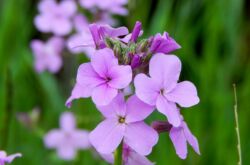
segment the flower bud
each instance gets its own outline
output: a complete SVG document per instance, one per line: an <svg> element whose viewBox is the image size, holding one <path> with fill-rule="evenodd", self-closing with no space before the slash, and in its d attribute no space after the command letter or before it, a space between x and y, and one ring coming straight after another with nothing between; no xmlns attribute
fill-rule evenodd
<svg viewBox="0 0 250 165"><path fill-rule="evenodd" d="M158 133L169 132L171 130L172 126L170 123L163 121L155 121L154 122L153 121L151 125Z"/></svg>

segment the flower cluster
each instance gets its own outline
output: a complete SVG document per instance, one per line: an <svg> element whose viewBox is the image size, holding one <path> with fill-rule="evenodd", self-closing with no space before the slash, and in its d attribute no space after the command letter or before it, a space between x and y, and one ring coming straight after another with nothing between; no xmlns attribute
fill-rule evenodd
<svg viewBox="0 0 250 165"><path fill-rule="evenodd" d="M185 159L187 154L187 141L199 155L199 148L197 140L191 133L180 112L180 107L186 108L198 104L199 100L196 88L193 83L188 81L178 82L181 70L181 61L177 56L169 54L173 51L181 47L166 31L163 35L157 34L146 39L139 39L143 32L141 22L136 22L135 26L131 34L126 27L113 28L106 25L91 24L89 27L92 37L93 43L84 40L73 47L86 47L94 49L89 62L80 65L78 71L75 85L69 98L66 102L66 106L70 107L74 99L85 98L91 97L97 108L105 119L90 133L89 138L90 142L99 153L110 162L112 162L112 154L119 146L123 146L123 162L128 165L134 163L128 163L137 159L146 162L145 164L153 164L143 156L150 155L153 147L158 141L158 132L170 132L170 138L173 143L177 153L180 158ZM156 109L166 117L168 121L162 122L154 122L152 127L148 125L143 121ZM125 97L124 90L130 85L136 91ZM127 155L125 150L130 151Z"/></svg>
<svg viewBox="0 0 250 165"><path fill-rule="evenodd" d="M41 41L36 39L31 42L31 48L33 52L34 56L35 64L35 70L40 73L46 70L52 73L57 73L61 69L63 65L62 56L62 52L65 48L69 48L71 53L76 54L83 52L89 55L93 53L94 49L90 48L77 48L71 49L73 44L74 45L82 41L84 41L90 44L95 42L92 39L91 34L88 28L89 21L94 21L101 25L108 24L116 25L116 20L112 18L112 14L121 15L126 15L129 11L123 6L127 4L127 0L116 0L115 2L112 0L79 0L78 4L73 0L65 0L58 2L55 0L42 0L38 5L39 14L35 17L34 22L35 26L40 32L45 33L49 33L52 37L46 42ZM82 10L89 13L94 17L89 20L82 14Z"/></svg>

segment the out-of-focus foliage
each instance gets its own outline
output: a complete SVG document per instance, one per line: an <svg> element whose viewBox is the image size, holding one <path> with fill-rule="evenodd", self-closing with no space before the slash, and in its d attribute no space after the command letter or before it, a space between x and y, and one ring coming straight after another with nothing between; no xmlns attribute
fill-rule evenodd
<svg viewBox="0 0 250 165"><path fill-rule="evenodd" d="M239 119L242 144L243 164L250 164L250 156L249 126L250 106L249 102L250 96L250 61L249 57L250 18L249 12L250 6L248 0L130 0L129 4L130 14L127 18L121 18L121 24L132 28L136 20L143 21L144 35L148 36L158 32L168 31L183 48L175 53L182 59L183 67L181 79L193 81L197 86L201 101L199 105L182 111L188 123L190 128L200 141L201 156L196 155L190 148L188 158L184 161L179 159L176 154L167 134L161 134L160 141L149 158L158 164L236 164L238 159L237 154L233 106L233 95L232 84L237 83L239 102ZM76 57L64 52L65 65L61 72L55 76L48 73L36 74L33 69L33 58L29 45L30 39L39 37L46 38L35 30L33 24L33 18L36 13L36 2L24 0L5 0L0 2L0 149L6 150L10 153L19 152L23 153L23 157L16 160L13 164L39 165L74 164L107 164L98 158L94 151L83 151L79 152L77 159L72 162L65 162L58 159L54 151L47 150L43 144L42 138L43 134L52 128L58 127L58 121L60 113L67 110L64 104L72 86L78 65L87 59L82 55ZM74 101L72 111L76 113L79 128L92 130L101 118L90 99ZM41 110L41 115L36 126L25 127L16 119L19 112L30 112L37 105ZM149 120L163 118L159 114L154 114Z"/></svg>

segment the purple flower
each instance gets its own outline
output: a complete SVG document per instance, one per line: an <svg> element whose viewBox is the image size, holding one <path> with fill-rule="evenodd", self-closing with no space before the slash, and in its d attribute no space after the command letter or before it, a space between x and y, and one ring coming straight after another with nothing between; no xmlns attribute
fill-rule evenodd
<svg viewBox="0 0 250 165"><path fill-rule="evenodd" d="M57 37L53 37L46 43L43 42L39 40L33 40L31 43L31 47L34 54L35 60L35 68L38 73L42 72L46 70L51 71L49 72L55 73L59 71L62 66L62 61L61 56L60 54L63 48L64 44L64 43L63 39Z"/></svg>
<svg viewBox="0 0 250 165"><path fill-rule="evenodd" d="M128 0L96 0L80 0L80 3L82 7L89 9L93 9L95 7L99 8L99 9L107 12L107 11L113 14L123 15L127 15L128 13L127 9L124 7L122 7L128 3Z"/></svg>
<svg viewBox="0 0 250 165"><path fill-rule="evenodd" d="M47 148L56 148L59 157L66 160L70 160L74 159L76 152L76 150L81 149L86 149L90 147L90 144L88 140L88 132L83 130L80 130L76 129L76 127L75 118L73 114L69 112L64 112L66 113L63 113L60 119L60 125L61 129L55 129L50 131L44 138L44 142Z"/></svg>
<svg viewBox="0 0 250 165"><path fill-rule="evenodd" d="M19 153L10 155L8 157L5 151L0 151L0 165L5 165L5 163L9 163L8 164L12 162L16 157L20 157L23 155Z"/></svg>
<svg viewBox="0 0 250 165"><path fill-rule="evenodd" d="M167 54L177 49L179 49L182 47L172 38L171 38L167 32L163 32L165 33L161 36L162 35L158 33L153 39L152 45L151 45L150 49L152 53L162 53Z"/></svg>
<svg viewBox="0 0 250 165"><path fill-rule="evenodd" d="M148 158L144 156L137 153L131 148L128 145L124 144L123 145L123 164L126 165L154 165L154 163L150 162L150 160L146 159ZM114 162L114 155L112 154L101 154L101 155L105 161L106 160L108 163L113 164Z"/></svg>
<svg viewBox="0 0 250 165"><path fill-rule="evenodd" d="M76 13L77 7L74 1L72 0L67 0L60 2L62 3L57 4L55 0L45 0L41 1L38 7L40 14L35 18L34 22L38 30L45 33L50 32L54 33L56 35L66 35L71 32L72 28L71 17Z"/></svg>
<svg viewBox="0 0 250 165"><path fill-rule="evenodd" d="M192 134L187 125L182 119L181 125L178 127L172 127L170 131L170 137L173 143L177 154L181 159L185 159L187 155L187 143L189 143L195 151L196 153L200 155L199 147L198 142L195 136Z"/></svg>
<svg viewBox="0 0 250 165"><path fill-rule="evenodd" d="M97 50L91 58L91 62L80 65L78 70L76 84L69 99L67 100L66 105L69 107L71 104L72 100L80 98L86 98L91 96L94 103L98 105L106 105L110 103L114 99L118 93L118 90L125 88L128 86L132 79L132 71L130 66L126 65L119 65L118 60L114 55L113 51L108 48L103 48L105 49Z"/></svg>
<svg viewBox="0 0 250 165"><path fill-rule="evenodd" d="M148 105L139 100L135 95L130 97L126 103L124 99L124 96L120 93L109 105L105 106L97 107L106 119L98 125L90 134L89 138L91 143L96 149L99 153L104 154L109 154L113 152L118 146L122 141L138 153L142 155L148 155L151 151L153 146L157 143L158 139L158 135L156 131L152 128L144 123L143 120L153 112L154 107Z"/></svg>
<svg viewBox="0 0 250 165"><path fill-rule="evenodd" d="M142 27L140 26L142 26L141 22L137 21L132 32L131 40L132 42L136 42L137 40L140 35L140 34Z"/></svg>
<svg viewBox="0 0 250 165"><path fill-rule="evenodd" d="M164 114L168 119L169 123L176 127L181 124L180 115L176 105L176 103L183 107L189 107L194 105L199 102L199 97L197 96L197 92L196 88L192 83L188 81L184 81L177 84L181 70L181 63L178 57L171 55L167 56L159 53L154 55L150 61L149 66L149 73L150 77L144 74L139 74L135 77L134 84L135 82L136 95L143 101L148 104L153 106L156 105L158 111Z"/></svg>
<svg viewBox="0 0 250 165"><path fill-rule="evenodd" d="M96 46L96 48L105 48L106 46L104 42L106 37L111 38L115 38L129 34L128 33L128 29L125 27L113 28L108 25L105 25L91 24L89 27L94 41Z"/></svg>

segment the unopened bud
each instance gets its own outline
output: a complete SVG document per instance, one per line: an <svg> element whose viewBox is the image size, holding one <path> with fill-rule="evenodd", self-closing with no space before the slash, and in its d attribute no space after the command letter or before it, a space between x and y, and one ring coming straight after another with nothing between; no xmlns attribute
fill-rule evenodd
<svg viewBox="0 0 250 165"><path fill-rule="evenodd" d="M153 121L151 125L158 133L169 132L171 130L172 126L171 124L165 121L155 121L154 122Z"/></svg>

